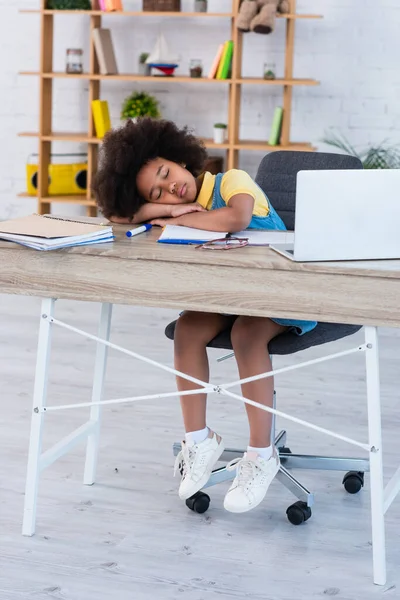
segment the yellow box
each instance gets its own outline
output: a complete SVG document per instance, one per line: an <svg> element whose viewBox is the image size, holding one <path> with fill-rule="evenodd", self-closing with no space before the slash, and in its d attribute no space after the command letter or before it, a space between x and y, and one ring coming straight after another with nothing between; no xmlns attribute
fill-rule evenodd
<svg viewBox="0 0 400 600"><path fill-rule="evenodd" d="M49 182L48 193L50 196L55 195L68 195L81 194L85 192L87 188L87 163L74 163L70 164L49 164ZM26 164L27 193L33 196L37 196L38 177L38 165L34 164Z"/></svg>
<svg viewBox="0 0 400 600"><path fill-rule="evenodd" d="M97 138L103 138L106 133L111 129L111 125L109 111L108 102L101 100L93 100L92 103L92 111L96 134Z"/></svg>

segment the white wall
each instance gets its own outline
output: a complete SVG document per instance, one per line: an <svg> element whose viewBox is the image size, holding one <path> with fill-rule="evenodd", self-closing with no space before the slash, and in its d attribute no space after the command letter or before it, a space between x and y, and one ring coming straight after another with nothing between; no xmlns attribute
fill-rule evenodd
<svg viewBox="0 0 400 600"><path fill-rule="evenodd" d="M385 140L400 143L400 35L400 0L298 0L298 12L322 13L325 19L316 21L306 20L297 22L295 69L295 77L311 77L322 81L319 87L295 88L291 141L310 141L322 150L321 137L332 128L341 130L355 145ZM35 200L17 198L17 193L25 189L25 164L29 154L36 151L36 139L17 138L17 131L36 131L38 126L38 85L35 77L18 76L18 70L37 70L39 59L39 16L18 14L18 8L38 8L39 0L0 0L2 27L0 69L1 77L0 128L2 132L0 195L0 219L35 211ZM190 58L201 58L207 70L220 41L229 38L229 19L137 19L104 17L103 26L111 25L120 72L135 72L139 52L151 49L158 32L163 31L172 49L182 56L179 72L186 74ZM102 96L110 102L113 124L118 124L121 101L132 89L148 89L161 100L163 116L191 126L199 135L211 136L213 122L226 119L226 86L222 85L152 83L145 87L141 84L106 82L102 88ZM261 139L268 135L273 108L280 102L281 90L275 87L245 86L242 107L241 136L248 139ZM53 129L83 131L87 126L87 84L78 81L56 80L54 91L55 103ZM283 65L284 21L280 19L275 33L269 36L246 34L243 75L260 76L265 61L273 60L280 74ZM56 18L55 70L64 70L65 51L67 47L84 47L86 64L88 59L88 17L65 16ZM241 167L254 174L263 153L241 152ZM85 151L85 145L58 143L53 145L54 152ZM229 10L230 0L209 0L209 10ZM141 9L141 0L123 0L126 9ZM190 10L193 0L182 0L183 9ZM66 205L57 205L56 210L67 212Z"/></svg>

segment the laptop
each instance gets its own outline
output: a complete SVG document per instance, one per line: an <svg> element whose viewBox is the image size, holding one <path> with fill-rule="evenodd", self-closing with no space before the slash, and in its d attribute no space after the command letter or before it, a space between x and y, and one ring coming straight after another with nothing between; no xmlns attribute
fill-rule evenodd
<svg viewBox="0 0 400 600"><path fill-rule="evenodd" d="M297 176L295 226L294 244L274 244L270 247L291 260L298 262L317 261L337 261L387 259L400 259L400 169L386 170L332 170L300 171Z"/></svg>

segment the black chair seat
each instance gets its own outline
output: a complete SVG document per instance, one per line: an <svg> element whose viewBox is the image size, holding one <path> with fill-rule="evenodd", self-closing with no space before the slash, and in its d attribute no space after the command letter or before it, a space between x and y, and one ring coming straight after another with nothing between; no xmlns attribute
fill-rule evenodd
<svg viewBox="0 0 400 600"><path fill-rule="evenodd" d="M269 351L271 355L286 355L295 353L306 349L313 346L317 346L343 338L352 335L362 328L361 326L340 324L324 323L318 323L317 327L312 331L301 336L299 336L292 332L284 333L272 340L269 345ZM228 328L215 337L208 345L208 347L230 350L232 349L231 338L230 339L231 328ZM167 325L165 332L166 337L173 340L174 336L176 321Z"/></svg>

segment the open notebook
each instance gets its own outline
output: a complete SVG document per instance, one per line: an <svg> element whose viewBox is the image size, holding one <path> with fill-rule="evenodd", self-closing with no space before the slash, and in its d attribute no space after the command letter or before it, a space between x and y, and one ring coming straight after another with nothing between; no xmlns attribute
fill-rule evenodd
<svg viewBox="0 0 400 600"><path fill-rule="evenodd" d="M170 225L166 225L158 241L161 243L176 244L199 244L226 237L229 232L221 232L209 231L181 226ZM294 242L294 232L289 231L267 230L245 230L232 234L234 237L247 238L249 241L249 245L256 246L268 246L272 244L289 244Z"/></svg>
<svg viewBox="0 0 400 600"><path fill-rule="evenodd" d="M2 239L20 244L38 250L52 250L75 246L109 242L114 239L112 227L95 224L89 224L49 215L35 215L28 216L11 220L0 222L0 239Z"/></svg>

